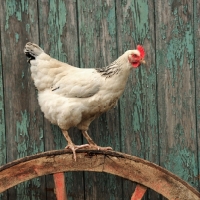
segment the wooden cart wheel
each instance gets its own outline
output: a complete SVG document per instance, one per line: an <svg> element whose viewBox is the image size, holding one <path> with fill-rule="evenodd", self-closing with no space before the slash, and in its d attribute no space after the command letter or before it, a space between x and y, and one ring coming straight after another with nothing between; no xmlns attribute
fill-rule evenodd
<svg viewBox="0 0 200 200"><path fill-rule="evenodd" d="M54 180L56 187L57 200L66 200L67 197L65 189L64 176L63 172L76 171L85 171L104 172L119 176L130 180L138 184L130 200L138 200L142 198L147 188L151 188L158 193L171 200L200 200L200 193L184 181L175 175L163 168L150 162L137 157L113 151L82 150L77 150L77 162L74 161L71 151L67 150L60 150L56 151L50 151L23 158L12 162L0 167L0 193L20 183L36 177L50 174L54 174Z"/></svg>

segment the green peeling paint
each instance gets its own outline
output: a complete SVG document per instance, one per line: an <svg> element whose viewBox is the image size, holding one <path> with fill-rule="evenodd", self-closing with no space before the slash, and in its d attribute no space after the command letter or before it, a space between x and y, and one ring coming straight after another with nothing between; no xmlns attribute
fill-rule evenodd
<svg viewBox="0 0 200 200"><path fill-rule="evenodd" d="M177 175L195 187L198 188L198 182L197 178L198 172L197 164L198 166L196 146L197 144L196 132L195 107L195 89L194 60L194 27L192 15L193 9L195 6L192 2L176 0L178 1L168 1L168 5L165 1L164 4L159 3L159 8L162 16L158 15L157 20L158 27L162 27L161 31L157 28L157 50L156 54L158 75L157 77L158 81L158 94L159 126L160 157L161 165ZM169 16L165 16L162 10L163 8L167 10ZM167 19L160 21L163 17L167 17Z"/></svg>
<svg viewBox="0 0 200 200"><path fill-rule="evenodd" d="M109 1L101 0L96 1L90 0L77 1L51 0L44 1L12 0L4 0L0 9L5 8L2 13L1 28L2 51L3 60L0 56L0 165L5 164L10 151L6 152L6 132L5 125L7 120L4 116L11 115L16 123L12 124L14 132L7 135L13 134L12 151L14 155L9 157L16 159L41 152L46 148L63 149L67 143L58 126L51 125L51 130L46 132L46 138L44 138L44 130L49 130L49 124L44 122L40 112L32 108L36 105L31 95L27 97L25 106L19 103L20 109L9 104L5 98L13 88L5 87L10 77L16 79L16 92L25 92L27 88L27 68L23 67L23 47L26 40L35 41L39 39L43 46L48 49L48 53L53 57L65 62L70 61L80 67L102 67L110 63L126 50L135 48L137 44L145 45L147 65L132 70L124 93L120 100L118 107L101 116L91 124L89 134L101 146L111 146L116 150L141 157L163 166L197 188L198 184L200 157L198 153L199 112L200 104L198 88L199 88L199 26L200 20L198 12L200 6L197 0L191 1L171 0L163 1L133 0ZM77 174L69 172L66 176L66 182L69 200L80 199L98 198L103 194L105 199L130 199L134 185L126 180L122 180L117 177L101 173L94 174L79 172ZM16 199L44 199L41 194L49 194L44 188L52 184L46 177L46 186L40 177L21 184L8 191L8 196L16 193ZM81 144L81 133L75 129L70 129L70 135L74 144ZM7 59L16 59L17 54L17 60L14 73L7 74ZM150 199L152 191L148 191L146 199ZM15 49L14 53L9 57L6 53L11 51ZM53 139L50 143L48 136ZM43 140L47 141L45 147ZM24 97L17 101L23 101ZM0 200L6 197L0 196ZM6 63L3 67L1 62Z"/></svg>
<svg viewBox="0 0 200 200"><path fill-rule="evenodd" d="M83 68L88 68L103 67L109 64L117 58L116 30L117 30L115 6L115 1L95 1L89 0L91 1L78 1L79 31L80 55L80 66ZM89 130L90 135L98 145L105 146L112 146L116 150L120 150L119 136L119 123L118 108L117 108L101 116L90 125ZM120 188L120 182L122 181L117 182L117 177L112 177L106 174L90 173L84 173L84 182L87 183L87 187L85 189L85 199L93 198L96 199L110 199L112 200L121 197L122 191ZM104 182L103 186L102 186L101 182ZM106 191L106 193L102 193L102 191ZM95 185L96 188L92 187Z"/></svg>
<svg viewBox="0 0 200 200"><path fill-rule="evenodd" d="M24 12L28 13L28 5L29 1L25 0L18 1L12 0L7 0L5 1L6 5L6 20L5 29L6 31L9 27L9 18L14 15L18 21L22 21L22 12Z"/></svg>
<svg viewBox="0 0 200 200"><path fill-rule="evenodd" d="M123 97L120 100L121 137L122 151L127 152L134 155L158 162L158 155L156 155L158 147L157 139L158 135L157 122L157 112L156 79L156 70L155 65L149 66L149 63L147 63L148 69L143 66L138 69L133 69L129 78L127 86L125 89ZM145 40L150 40L149 43L153 42L149 39L154 37L152 29L150 33L149 21L149 17L150 17L148 1L122 1L123 16L123 23L121 24L122 30L122 37L119 38L120 41L122 39L123 50L132 49L130 39L136 44L143 44ZM154 52L153 46L148 52Z"/></svg>
<svg viewBox="0 0 200 200"><path fill-rule="evenodd" d="M196 167L196 161L195 152L187 148L189 142L185 139L185 135L184 128L181 124L179 124L175 127L174 132L174 137L175 139L173 147L169 149L168 155L167 155L164 163L164 167L177 175L188 182L195 187L197 183L198 170Z"/></svg>
<svg viewBox="0 0 200 200"><path fill-rule="evenodd" d="M40 127L39 136L40 141L41 139L40 145L36 144L36 141L32 141L30 136L29 133L31 121L32 120L34 121L34 117L33 119L30 118L30 114L25 110L26 111L21 112L21 118L16 124L16 133L15 140L17 144L17 158L21 158L30 155L29 151L36 153L45 151L44 150L44 146L42 141L43 137L43 131ZM40 194L40 193L39 189L41 185L41 181L40 178L36 178L29 181L27 181L16 186L17 195L16 200L21 199L28 199L31 195L32 199L37 199L39 200L41 198L37 198L38 194ZM36 188L29 190L24 188L31 188L29 187Z"/></svg>
<svg viewBox="0 0 200 200"><path fill-rule="evenodd" d="M64 1L59 1L59 3L55 0L51 0L49 3L50 8L48 18L48 33L50 36L49 44L53 44L50 50L49 54L54 57L58 59L66 62L67 60L66 55L62 50L62 45L61 36L63 32L63 29L66 24L67 12L66 7Z"/></svg>
<svg viewBox="0 0 200 200"><path fill-rule="evenodd" d="M116 17L115 12L115 7L113 7L109 10L107 18L108 26L108 30L110 35L114 35L115 37L116 33L116 26L115 21Z"/></svg>
<svg viewBox="0 0 200 200"><path fill-rule="evenodd" d="M19 39L19 35L20 34L16 33L15 34L16 43L18 43Z"/></svg>
<svg viewBox="0 0 200 200"><path fill-rule="evenodd" d="M24 157L27 156L27 150L30 143L30 139L29 137L28 130L30 122L30 117L26 110L23 112L21 112L21 121L18 121L16 124L16 128L17 132L15 137L15 141L18 143L17 148L18 154L18 158Z"/></svg>
<svg viewBox="0 0 200 200"><path fill-rule="evenodd" d="M55 125L51 125L51 129L54 136L55 148L58 149L62 149L66 147L67 146L67 142L64 137L59 127Z"/></svg>
<svg viewBox="0 0 200 200"><path fill-rule="evenodd" d="M126 15L123 17L123 24L122 31L124 35L128 35L131 36L136 44L143 44L145 38L148 38L149 28L148 19L149 21L149 17L148 1L146 0L142 1L131 1L130 5L127 10L127 11L122 14ZM124 51L130 49L132 49L132 47L130 47L130 43L126 43L123 43L123 49ZM125 3L121 6L123 6L127 7L126 3ZM133 28L130 27L134 26L133 27Z"/></svg>
<svg viewBox="0 0 200 200"><path fill-rule="evenodd" d="M30 32L30 24L26 24L26 30L29 34Z"/></svg>

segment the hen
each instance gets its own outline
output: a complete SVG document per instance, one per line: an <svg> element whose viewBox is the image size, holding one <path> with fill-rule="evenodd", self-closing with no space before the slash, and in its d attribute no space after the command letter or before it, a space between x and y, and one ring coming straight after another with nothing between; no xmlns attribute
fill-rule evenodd
<svg viewBox="0 0 200 200"><path fill-rule="evenodd" d="M110 147L98 147L87 133L89 125L95 118L115 106L124 89L131 69L140 66L141 63L145 63L144 58L145 52L142 46L138 45L136 50L128 50L116 60L106 67L100 68L80 68L74 67L66 63L61 62L51 57L47 54L36 44L29 42L25 45L24 52L28 58L27 60L31 65L31 75L38 90L38 99L41 109L45 116L51 123L56 124L61 128L62 132L68 143L66 147L72 150L75 161L76 159L76 155L75 150L86 147L92 147L92 148L108 150L113 149ZM84 137L85 137L89 144L77 145L74 144L68 134L68 129L71 127L76 127L81 130Z"/></svg>

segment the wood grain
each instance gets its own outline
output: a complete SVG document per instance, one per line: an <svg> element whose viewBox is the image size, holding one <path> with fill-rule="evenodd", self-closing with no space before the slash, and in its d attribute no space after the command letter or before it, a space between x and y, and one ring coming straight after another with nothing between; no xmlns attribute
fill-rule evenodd
<svg viewBox="0 0 200 200"><path fill-rule="evenodd" d="M121 141L122 147L121 151L147 159L155 163L159 163L158 143L157 110L156 72L155 59L155 41L154 18L154 13L150 11L154 10L154 5L153 1L141 1L118 1L117 6L117 21L118 27L117 31L118 39L118 47L119 55L129 49L135 49L138 44L142 44L144 47L147 55L145 56L146 65L142 65L139 69L133 69L131 73L125 90L123 96L120 100L120 115L121 137ZM128 181L124 181L123 187L124 189L124 196L127 200L131 198L131 192L135 186L134 184ZM156 195L151 194L149 198L157 199Z"/></svg>
<svg viewBox="0 0 200 200"><path fill-rule="evenodd" d="M66 62L74 66L79 67L79 57L78 34L77 7L76 1L72 0L67 1L61 0L62 1L50 0L43 0L39 2L39 8L40 16L39 14L40 30L40 44L49 55L61 61ZM67 141L65 139L58 126L52 125L46 119L44 124L45 136L45 150L62 149L67 145ZM68 196L68 199L80 199L80 200L84 198L84 191L83 172L72 173L70 172L66 174L66 184ZM47 176L47 199L55 199L54 189L54 184L52 176ZM76 144L82 144L82 135L80 131L76 129L72 129L69 131L72 141Z"/></svg>
<svg viewBox="0 0 200 200"><path fill-rule="evenodd" d="M133 69L124 93L117 106L91 123L89 133L97 144L103 146L111 146L115 150L138 156L159 164L200 190L199 176L200 172L200 159L199 154L200 145L199 126L200 112L200 95L199 91L200 77L199 59L200 55L200 4L198 0L163 0L159 1L137 0L101 0L97 1L87 0L80 1L76 0L43 0L39 1L5 0L0 3L0 22L1 26L0 41L0 166L18 158L44 151L56 149L62 149L66 146L66 142L59 128L51 124L44 119L37 102L37 93L30 76L29 66L23 53L24 44L29 41L37 43L49 54L53 57L78 67L105 67L128 49L135 49L138 44L142 44L146 52L146 65L142 65L139 69ZM135 186L132 182L114 176L96 172L91 173L81 172L68 172L66 176L66 183L69 200L81 199L130 199ZM55 199L53 177L49 174L48 176L23 183L11 189L6 193L0 196L0 200L13 199ZM70 129L70 135L75 144L87 143L78 129ZM144 198L157 200L162 198L149 189Z"/></svg>
<svg viewBox="0 0 200 200"><path fill-rule="evenodd" d="M136 157L114 151L85 150L77 150L77 161L72 160L72 152L68 150L58 150L56 151L50 151L23 158L10 163L0 168L0 191L4 191L12 186L16 185L23 181L31 179L35 177L42 176L46 174L71 171L89 171L104 172L110 174L117 175L121 177L126 178L132 181L140 183L144 186L151 188L161 194L168 199L185 200L199 200L200 193L180 178L161 167L146 160Z"/></svg>
<svg viewBox="0 0 200 200"><path fill-rule="evenodd" d="M160 1L156 3L156 51L158 77L158 81L157 85L158 89L158 100L159 124L160 159L160 165L181 177L195 187L198 187L197 175L198 171L197 153L196 122L195 100L194 59L193 10L193 2L185 0L183 1Z"/></svg>
<svg viewBox="0 0 200 200"><path fill-rule="evenodd" d="M5 47L2 53L3 74L5 115L7 158L7 162L29 155L44 151L43 131L42 127L43 125L43 121L37 101L37 96L36 91L31 81L28 63L26 63L26 59L23 54L23 49L25 44L29 38L34 38L35 41L38 41L38 36L37 15L38 17L37 6L34 2L16 1L3 1L1 8L1 45ZM45 179L42 177L19 185L9 191L9 199L15 199L28 198L31 196L38 199L42 199L46 198L45 192Z"/></svg>
<svg viewBox="0 0 200 200"><path fill-rule="evenodd" d="M199 69L200 63L200 59L199 61L200 55L200 2L197 0L195 0L194 3L194 66L195 70L194 72L195 84L196 100L195 104L196 116L196 122L197 128L196 133L197 141L196 148L198 159L198 172L196 177L195 177L199 183L199 187L198 188L200 192L200 148L200 138L199 134L200 130L200 90L199 92L200 84L200 67Z"/></svg>
<svg viewBox="0 0 200 200"><path fill-rule="evenodd" d="M0 166L5 165L7 161L7 157L6 140L6 135L5 122L5 118L4 101L5 101L4 97L4 93L3 75L3 70L2 55L1 57L2 53L3 47L2 49L1 40L0 43L0 77ZM7 191L2 194L0 194L0 199L2 200L6 200L7 198ZM2 9L1 4L0 6L0 12ZM0 39L1 37L1 32L0 34Z"/></svg>
<svg viewBox="0 0 200 200"><path fill-rule="evenodd" d="M115 1L111 0L105 0L95 1L89 0L91 1L78 1L79 38L80 58L80 67L90 68L103 67L108 65L117 58L116 30L115 15L116 17L115 8ZM103 146L111 146L113 149L118 150L120 149L120 137L119 122L118 107L106 113L101 116L92 123L89 130L90 135L98 145ZM100 173L85 173L85 199L122 199L121 184L121 180L117 177L112 176L108 178L108 175Z"/></svg>

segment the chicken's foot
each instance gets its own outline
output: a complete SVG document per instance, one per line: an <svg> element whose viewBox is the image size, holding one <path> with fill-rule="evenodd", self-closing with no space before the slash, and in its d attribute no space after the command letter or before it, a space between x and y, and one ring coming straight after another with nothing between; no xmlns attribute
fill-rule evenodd
<svg viewBox="0 0 200 200"><path fill-rule="evenodd" d="M69 144L64 148L67 149L71 149L73 153L75 162L76 160L76 152L74 152L78 149L87 148L91 146L89 144L77 145L76 145L72 143L71 143Z"/></svg>
<svg viewBox="0 0 200 200"><path fill-rule="evenodd" d="M75 162L76 160L76 152L74 152L78 149L90 147L90 145L89 144L77 145L73 144L73 143L70 137L69 136L68 132L66 130L62 130L62 132L64 136L68 143L68 145L64 148L69 149L71 149L73 153Z"/></svg>
<svg viewBox="0 0 200 200"><path fill-rule="evenodd" d="M102 147L97 145L88 134L87 131L82 131L83 136L85 137L89 144L89 146L91 149L104 150L112 150L112 148L110 147Z"/></svg>

